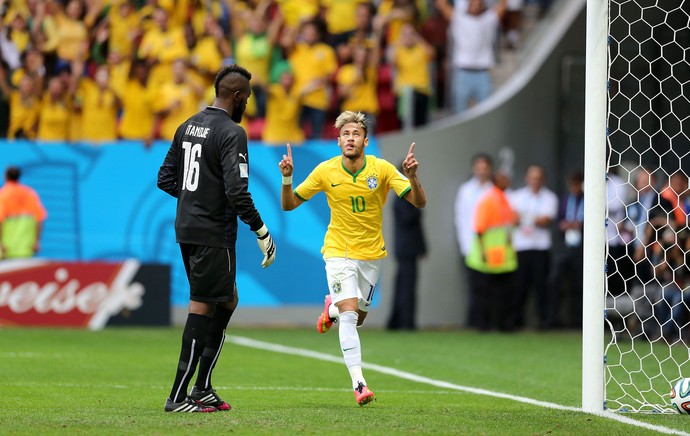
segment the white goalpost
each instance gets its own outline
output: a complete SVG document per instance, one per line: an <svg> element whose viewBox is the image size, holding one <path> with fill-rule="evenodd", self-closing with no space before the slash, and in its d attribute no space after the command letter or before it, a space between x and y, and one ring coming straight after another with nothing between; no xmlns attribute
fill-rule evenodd
<svg viewBox="0 0 690 436"><path fill-rule="evenodd" d="M585 151L585 196L582 389L582 408L587 411L670 413L669 390L676 380L690 376L690 215L690 91L690 0L587 0Z"/></svg>
<svg viewBox="0 0 690 436"><path fill-rule="evenodd" d="M606 118L607 44L608 12L608 0L587 0L587 10L585 100L585 189L584 223L601 223L585 226L583 236L584 263L583 268L583 349L582 406L585 411L596 412L604 409L604 340L605 230L606 188L605 184Z"/></svg>

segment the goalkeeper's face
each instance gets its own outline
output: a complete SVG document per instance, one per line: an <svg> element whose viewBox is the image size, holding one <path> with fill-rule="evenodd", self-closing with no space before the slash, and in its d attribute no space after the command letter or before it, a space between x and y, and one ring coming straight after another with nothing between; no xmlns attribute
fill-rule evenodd
<svg viewBox="0 0 690 436"><path fill-rule="evenodd" d="M364 154L364 149L368 144L368 139L365 130L357 123L346 123L340 130L338 138L338 144L344 157L351 159L356 159L360 157Z"/></svg>

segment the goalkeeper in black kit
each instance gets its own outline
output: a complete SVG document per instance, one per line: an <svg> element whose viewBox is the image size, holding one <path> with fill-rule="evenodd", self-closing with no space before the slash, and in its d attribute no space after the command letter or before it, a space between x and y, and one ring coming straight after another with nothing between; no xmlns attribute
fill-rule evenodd
<svg viewBox="0 0 690 436"><path fill-rule="evenodd" d="M268 267L275 260L275 245L248 191L249 161L246 132L239 124L251 93L251 74L241 66L231 65L223 68L217 75L214 83L216 96L214 103L190 118L177 129L172 143L158 174L158 187L178 199L175 225L176 239L179 244L190 287L190 299L189 312L182 336L182 344L174 382L164 408L165 412L213 412L232 408L212 389L211 376L220 354L225 337L225 330L238 302L236 283L236 242L239 217L257 235L259 247L263 253L262 267ZM198 366L198 371L195 384L188 395L188 386Z"/></svg>

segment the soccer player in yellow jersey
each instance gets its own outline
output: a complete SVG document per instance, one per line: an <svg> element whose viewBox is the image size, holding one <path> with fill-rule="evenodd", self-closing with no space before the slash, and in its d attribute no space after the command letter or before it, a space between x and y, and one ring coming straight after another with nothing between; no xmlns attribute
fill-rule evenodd
<svg viewBox="0 0 690 436"><path fill-rule="evenodd" d="M303 182L293 190L292 185L293 164L290 143L279 165L283 178L281 194L282 210L291 211L321 191L325 192L331 212L331 218L325 237L322 251L325 262L329 293L325 300L324 310L317 323L317 328L320 333L327 331L335 321L339 319L339 338L344 360L351 377L356 401L361 405L367 404L375 398L362 373L360 342L357 327L362 325L367 315L379 277L382 260L387 254L382 233L383 207L390 189L420 209L426 205L426 195L417 176L418 163L414 154L414 142L410 147L402 165L402 175L391 162L372 156L365 155L364 149L368 144L366 119L362 113L345 111L336 119L335 126L339 133L337 142L343 154L320 163Z"/></svg>

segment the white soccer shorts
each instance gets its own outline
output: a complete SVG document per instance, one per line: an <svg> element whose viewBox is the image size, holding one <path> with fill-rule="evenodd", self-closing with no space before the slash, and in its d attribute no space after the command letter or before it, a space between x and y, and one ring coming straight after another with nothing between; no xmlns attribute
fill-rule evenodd
<svg viewBox="0 0 690 436"><path fill-rule="evenodd" d="M364 312L368 312L372 302L382 266L382 260L367 261L342 258L325 258L325 266L329 290L333 303L352 298L357 298L359 309Z"/></svg>

